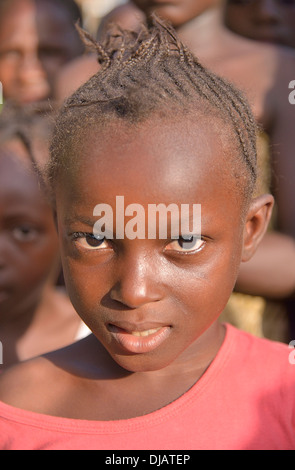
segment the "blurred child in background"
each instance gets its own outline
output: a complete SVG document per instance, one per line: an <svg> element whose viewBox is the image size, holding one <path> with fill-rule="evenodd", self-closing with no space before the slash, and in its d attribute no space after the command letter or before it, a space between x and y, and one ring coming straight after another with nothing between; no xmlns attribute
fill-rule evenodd
<svg viewBox="0 0 295 470"><path fill-rule="evenodd" d="M36 355L73 342L78 337L81 326L81 321L71 305L64 290L55 287L55 283L60 270L58 240L51 207L41 178L36 170L37 166L41 168L46 162L48 157L48 142L51 126L51 118L28 108L26 111L10 107L4 107L0 119L0 337L3 347L3 368Z"/></svg>
<svg viewBox="0 0 295 470"><path fill-rule="evenodd" d="M225 25L232 31L242 36L255 40L292 47L295 48L295 0L290 0L226 0L225 4L224 17Z"/></svg>
<svg viewBox="0 0 295 470"><path fill-rule="evenodd" d="M44 100L52 95L52 87L55 76L61 66L82 54L84 48L75 27L76 21L81 20L81 13L74 0L1 0L0 7L0 81L2 82L4 99L9 99L21 104Z"/></svg>

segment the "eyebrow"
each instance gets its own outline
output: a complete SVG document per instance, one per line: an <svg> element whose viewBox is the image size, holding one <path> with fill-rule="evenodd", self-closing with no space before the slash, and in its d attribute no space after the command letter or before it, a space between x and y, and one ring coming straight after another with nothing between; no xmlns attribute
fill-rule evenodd
<svg viewBox="0 0 295 470"><path fill-rule="evenodd" d="M66 217L64 222L65 222L66 225L71 225L78 222L83 223L83 224L93 228L94 225L96 221L94 218L92 219L82 216L77 215L77 216L70 217Z"/></svg>

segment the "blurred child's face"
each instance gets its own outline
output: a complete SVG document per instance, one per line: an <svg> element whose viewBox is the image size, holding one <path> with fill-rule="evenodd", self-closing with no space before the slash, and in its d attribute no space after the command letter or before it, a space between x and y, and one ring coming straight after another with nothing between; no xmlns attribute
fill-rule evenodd
<svg viewBox="0 0 295 470"><path fill-rule="evenodd" d="M149 14L153 12L157 13L160 17L171 22L174 27L178 27L199 15L209 8L218 4L220 0L133 0L133 3L143 10L145 13Z"/></svg>
<svg viewBox="0 0 295 470"><path fill-rule="evenodd" d="M27 161L20 161L21 157L11 154L3 153L3 146L0 156L0 321L8 321L26 313L31 313L40 299L41 293L45 283L53 272L53 268L57 269L58 253L58 242L51 209L41 192L37 179ZM9 145L6 150L11 150Z"/></svg>
<svg viewBox="0 0 295 470"><path fill-rule="evenodd" d="M295 47L295 0L227 0L225 8L225 22L228 27L235 32L244 36L252 39Z"/></svg>
<svg viewBox="0 0 295 470"><path fill-rule="evenodd" d="M36 5L33 0L13 0L10 4L5 8L0 19L0 79L2 83L4 97L22 104L42 100L50 96L55 75L61 65L78 55L81 48L81 44L64 8L60 8L55 4L51 5L47 0Z"/></svg>
<svg viewBox="0 0 295 470"><path fill-rule="evenodd" d="M78 163L77 169L60 175L56 188L57 216L65 279L71 299L77 311L117 363L128 370L138 371L159 369L191 355L205 331L216 326L216 320L226 304L234 285L241 258L244 225L241 218L242 196L237 187L228 161L233 160L229 154L233 149L226 149L217 132L212 129L212 124L196 119L196 127L190 122L168 124L154 120L135 129L116 122L106 129L88 134L83 141L83 149L75 150L75 158ZM114 221L114 238L110 240L96 240L93 235L93 229L98 217L93 215L96 204L108 204L117 218L116 196L124 196L125 209L129 204L140 204L147 212L149 204L191 204L201 204L202 216L202 239L188 249L181 239L148 239L146 224L146 239L116 239L119 221ZM126 216L125 223L132 218Z"/></svg>

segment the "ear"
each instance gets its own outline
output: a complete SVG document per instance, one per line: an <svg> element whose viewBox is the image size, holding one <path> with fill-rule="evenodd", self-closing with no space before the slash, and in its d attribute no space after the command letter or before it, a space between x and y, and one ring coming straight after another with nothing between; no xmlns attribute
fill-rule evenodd
<svg viewBox="0 0 295 470"><path fill-rule="evenodd" d="M242 261L248 261L254 254L259 244L264 236L268 226L271 216L274 203L274 197L268 194L266 194L256 198L252 201L247 213L243 240Z"/></svg>

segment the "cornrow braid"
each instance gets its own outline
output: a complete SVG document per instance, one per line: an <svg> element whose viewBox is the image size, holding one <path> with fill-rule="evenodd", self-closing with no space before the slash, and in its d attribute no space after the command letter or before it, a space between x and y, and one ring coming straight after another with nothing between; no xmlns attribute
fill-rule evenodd
<svg viewBox="0 0 295 470"><path fill-rule="evenodd" d="M194 113L207 112L217 116L233 130L232 135L240 150L238 154L248 170L249 177L249 192L253 190L257 176L256 155L257 125L247 102L240 91L227 81L207 70L179 39L171 26L163 22L159 18L153 17L150 27L143 26L139 33L123 31L118 27L109 31L103 43L99 44L87 33L80 32L87 44L96 50L101 68L99 72L77 90L64 104L58 117L51 145L51 158L47 174L53 185L60 167L69 168L74 164L69 157L75 153L68 150L80 141L86 126L99 126L116 118L135 123L142 121L152 114L162 110L165 116L173 109L186 115L188 109Z"/></svg>
<svg viewBox="0 0 295 470"><path fill-rule="evenodd" d="M6 101L1 112L0 119L0 148L7 142L15 139L21 142L26 151L31 164L39 180L40 185L47 193L48 191L41 166L35 151L34 144L37 139L41 139L45 146L49 145L50 138L54 123L55 112L53 103L43 102L27 104L24 108L13 102Z"/></svg>

